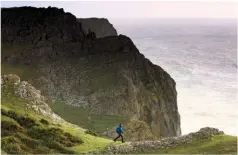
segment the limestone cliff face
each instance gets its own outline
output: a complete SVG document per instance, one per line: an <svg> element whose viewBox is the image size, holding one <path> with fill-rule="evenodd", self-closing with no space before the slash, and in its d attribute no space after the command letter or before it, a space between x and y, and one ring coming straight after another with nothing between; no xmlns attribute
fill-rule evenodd
<svg viewBox="0 0 238 155"><path fill-rule="evenodd" d="M82 27L85 33L88 34L89 31L91 31L95 33L97 38L100 38L108 36L117 36L117 32L115 28L113 26L107 19L103 18L78 18L78 20L81 24L82 22Z"/></svg>
<svg viewBox="0 0 238 155"><path fill-rule="evenodd" d="M91 113L99 114L118 115L138 118L138 119L146 122L154 134L158 137L176 136L181 134L180 123L180 118L177 106L177 99L176 84L169 74L160 67L153 64L140 53L133 43L131 39L123 35L112 36L94 39L86 39L76 42L66 42L63 44L55 44L40 46L35 46L20 55L11 56L11 62L8 58L4 59L5 63L23 64L27 61L30 66L36 67L40 74L31 81L35 86L47 95L53 100L62 100L66 103L71 105L88 109ZM76 30L80 32L83 30Z"/></svg>

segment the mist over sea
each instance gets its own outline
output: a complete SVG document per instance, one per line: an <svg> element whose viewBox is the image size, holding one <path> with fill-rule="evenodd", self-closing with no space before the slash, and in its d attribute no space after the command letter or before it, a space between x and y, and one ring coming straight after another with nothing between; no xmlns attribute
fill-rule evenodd
<svg viewBox="0 0 238 155"><path fill-rule="evenodd" d="M155 64L159 65L164 69L175 79L178 96L178 106L181 119L181 124L182 134L185 134L196 131L205 126L214 127L218 128L228 134L237 135L238 128L237 127L237 76L237 21L234 19L183 19L114 19L110 21L118 31L118 34L124 34L130 37L141 53L142 53Z"/></svg>

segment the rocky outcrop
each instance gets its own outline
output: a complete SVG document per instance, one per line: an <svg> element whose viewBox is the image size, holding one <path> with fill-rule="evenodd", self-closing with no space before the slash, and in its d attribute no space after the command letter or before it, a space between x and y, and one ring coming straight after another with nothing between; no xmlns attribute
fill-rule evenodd
<svg viewBox="0 0 238 155"><path fill-rule="evenodd" d="M13 90L15 95L21 97L19 98L25 99L28 103L28 108L33 110L36 112L45 116L51 117L53 119L62 120L59 116L54 113L53 112L46 102L46 101L45 97L41 95L41 92L33 87L32 85L25 81L20 81L20 79L17 75L11 74L7 75L3 75L1 78L1 85L2 89L5 89L7 85L8 86L13 86Z"/></svg>
<svg viewBox="0 0 238 155"><path fill-rule="evenodd" d="M159 141L144 141L132 142L127 145L121 145L113 146L109 147L108 152L109 153L117 154L120 153L147 152L145 151L156 149L166 149L175 147L179 145L190 143L197 140L203 139L207 139L215 135L225 134L223 133L225 132L219 130L215 128L205 127L206 128L201 128L198 132L190 133L190 134L177 137L171 137L163 139Z"/></svg>
<svg viewBox="0 0 238 155"><path fill-rule="evenodd" d="M177 99L176 84L169 74L160 67L153 64L140 53L133 43L131 39L123 35L92 39L88 38L74 42L74 40L60 44L52 42L43 46L35 46L23 52L19 55L4 56L4 63L8 63L21 65L26 64L31 67L35 67L39 74L31 82L36 88L41 90L49 98L53 100L61 100L70 105L84 108L92 113L97 114L124 116L130 118L136 118L147 123L152 131L158 138L172 136L176 136L181 134L180 123L180 118L177 106ZM67 31L69 36L81 36L75 32L82 32L79 29ZM19 26L13 22L11 30L17 30ZM3 24L4 30L9 29L9 25ZM47 23L53 28L55 23ZM6 33L3 33L3 38L7 38ZM63 29L62 25L58 25Z"/></svg>
<svg viewBox="0 0 238 155"><path fill-rule="evenodd" d="M81 24L82 22L82 27L86 35L87 34L91 32L94 32L96 34L96 38L100 38L110 36L117 36L117 32L115 28L113 26L107 19L103 18L78 18L78 20Z"/></svg>

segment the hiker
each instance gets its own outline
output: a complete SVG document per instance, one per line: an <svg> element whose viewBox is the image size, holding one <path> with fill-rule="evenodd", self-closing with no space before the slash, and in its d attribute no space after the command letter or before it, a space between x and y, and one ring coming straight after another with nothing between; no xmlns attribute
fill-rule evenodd
<svg viewBox="0 0 238 155"><path fill-rule="evenodd" d="M117 134L118 132L118 138L117 136L114 140L115 143L116 141L120 136L123 144L124 142L122 134L123 132L122 125L120 123L119 125L116 129Z"/></svg>

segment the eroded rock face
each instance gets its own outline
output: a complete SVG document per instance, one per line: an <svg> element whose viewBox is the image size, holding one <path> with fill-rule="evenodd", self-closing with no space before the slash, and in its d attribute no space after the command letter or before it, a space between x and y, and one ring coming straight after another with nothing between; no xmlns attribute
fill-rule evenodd
<svg viewBox="0 0 238 155"><path fill-rule="evenodd" d="M82 22L82 27L86 35L87 34L90 32L90 31L95 33L96 34L96 38L100 38L110 36L117 36L117 32L115 28L113 26L107 19L103 18L79 18L77 19L81 24Z"/></svg>
<svg viewBox="0 0 238 155"><path fill-rule="evenodd" d="M131 39L123 35L92 39L88 38L75 42L72 40L61 44L53 42L32 48L24 51L21 55L17 55L11 56L11 61L6 57L3 63L23 64L27 64L36 68L40 73L32 82L36 88L40 90L46 95L53 100L61 100L70 105L85 108L95 114L102 114L132 117L136 118L147 123L152 131L158 138L172 136L177 136L181 134L180 123L180 118L177 106L177 99L176 84L169 74L160 67L153 64L140 53L133 43ZM10 26L13 32L17 31L19 24L14 22L10 25L3 24L4 29L8 30ZM80 38L78 33L74 33L84 31L79 27L74 31L68 30L69 36L76 36ZM25 24L31 24L30 20L26 20ZM51 27L55 27L54 23L48 23ZM7 33L3 33L3 38L7 38ZM56 25L63 29L62 25ZM52 33L52 37L57 34ZM5 39L6 42L10 41Z"/></svg>

